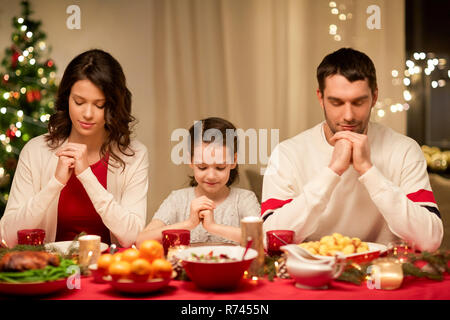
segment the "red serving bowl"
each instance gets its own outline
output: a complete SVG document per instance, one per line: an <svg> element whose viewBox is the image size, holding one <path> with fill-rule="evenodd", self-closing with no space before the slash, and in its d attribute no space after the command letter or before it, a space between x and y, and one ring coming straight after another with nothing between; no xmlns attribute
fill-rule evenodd
<svg viewBox="0 0 450 320"><path fill-rule="evenodd" d="M257 256L257 251L253 249L249 249L244 260L241 261L245 248L238 246L200 246L186 249L176 254L176 257L182 260L182 264L189 278L201 289L217 291L232 290L238 287L245 272L249 267L251 263ZM198 256L211 254L211 251L214 256L227 255L228 257L237 259L236 261L214 262L192 261L192 253Z"/></svg>

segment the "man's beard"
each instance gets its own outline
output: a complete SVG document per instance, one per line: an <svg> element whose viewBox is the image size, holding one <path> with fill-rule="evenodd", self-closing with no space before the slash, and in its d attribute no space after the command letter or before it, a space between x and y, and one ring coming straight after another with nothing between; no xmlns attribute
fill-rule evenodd
<svg viewBox="0 0 450 320"><path fill-rule="evenodd" d="M335 124L328 118L326 112L326 108L324 108L324 114L326 122L329 128L333 135L340 131L344 131L343 130L339 130L337 127L342 125L347 126L355 126L355 130L351 131L360 134L366 134L367 132L367 128L371 113L369 112L368 118L364 121L356 122L354 121Z"/></svg>

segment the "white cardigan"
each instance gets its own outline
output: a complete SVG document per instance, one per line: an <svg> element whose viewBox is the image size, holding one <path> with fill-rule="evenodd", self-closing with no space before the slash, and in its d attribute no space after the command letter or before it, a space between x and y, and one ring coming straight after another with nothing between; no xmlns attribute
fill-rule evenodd
<svg viewBox="0 0 450 320"><path fill-rule="evenodd" d="M0 222L0 236L10 248L17 244L17 231L21 229L40 228L46 230L46 237L45 242L55 242L57 222L59 195L64 186L54 176L59 158L54 154L66 144L67 140L57 149L51 151L45 140L45 134L32 139L25 145L20 154L5 212ZM122 167L108 166L107 181L107 189L105 190L89 167L77 177L83 185L97 212L101 217L104 224L110 230L112 243L117 243L124 247L129 247L134 243L140 231L144 228L146 220L148 181L148 155L146 147L136 140L132 140L129 147L135 152L134 156L129 157L117 152L127 165L122 173ZM110 158L110 165L115 160Z"/></svg>

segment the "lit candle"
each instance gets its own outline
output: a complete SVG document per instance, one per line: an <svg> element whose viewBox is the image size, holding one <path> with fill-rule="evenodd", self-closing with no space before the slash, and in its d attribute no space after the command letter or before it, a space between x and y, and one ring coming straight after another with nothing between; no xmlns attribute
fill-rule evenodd
<svg viewBox="0 0 450 320"><path fill-rule="evenodd" d="M176 255L180 252L189 247L190 246L180 245L178 246L172 246L168 248L168 250L167 257L166 257L168 261L171 261L172 257L174 259L178 259Z"/></svg>
<svg viewBox="0 0 450 320"><path fill-rule="evenodd" d="M254 276L258 275L259 270L264 267L265 254L264 253L263 228L263 219L253 216L242 218L241 223L241 246L246 247L249 238L253 240L251 247L257 251L258 255L252 263L249 268L248 272L248 276Z"/></svg>
<svg viewBox="0 0 450 320"><path fill-rule="evenodd" d="M81 267L88 267L89 265L97 263L99 257L101 252L100 249L100 243L101 237L97 235L86 235L78 238L79 244L79 263Z"/></svg>
<svg viewBox="0 0 450 320"><path fill-rule="evenodd" d="M394 258L380 258L373 261L371 277L374 281L374 286L376 289L391 290L399 288L401 285L403 280L403 276L402 263L398 260Z"/></svg>

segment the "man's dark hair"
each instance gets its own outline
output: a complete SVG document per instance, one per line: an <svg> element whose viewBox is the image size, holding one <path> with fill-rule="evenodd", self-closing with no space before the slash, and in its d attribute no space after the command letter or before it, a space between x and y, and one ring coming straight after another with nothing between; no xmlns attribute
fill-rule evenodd
<svg viewBox="0 0 450 320"><path fill-rule="evenodd" d="M320 92L323 94L325 87L325 80L328 76L332 76L338 74L343 76L350 82L367 79L371 90L373 94L377 89L376 72L375 67L371 59L365 54L351 48L342 48L324 57L317 69L317 78Z"/></svg>

